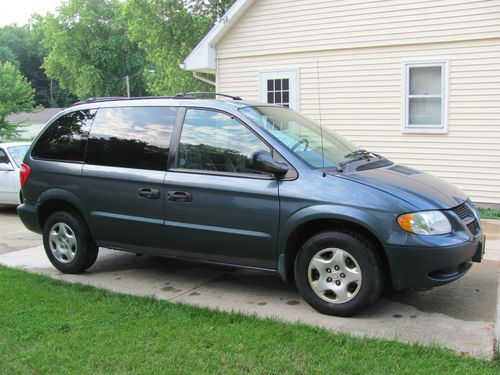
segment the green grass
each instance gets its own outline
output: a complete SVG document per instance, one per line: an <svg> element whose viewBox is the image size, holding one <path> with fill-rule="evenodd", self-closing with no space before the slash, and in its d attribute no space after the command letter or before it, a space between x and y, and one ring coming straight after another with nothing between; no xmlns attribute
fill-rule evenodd
<svg viewBox="0 0 500 375"><path fill-rule="evenodd" d="M408 374L442 374L446 373L467 374L500 374L500 363L459 357L450 351L372 339L358 339L299 324L288 324L235 314L224 313L152 299L121 295L80 285L70 284L0 266L0 374L127 374L218 374L222 373L283 374L385 374L389 373Z"/></svg>
<svg viewBox="0 0 500 375"><path fill-rule="evenodd" d="M488 208L479 208L480 216L483 219L495 219L500 220L500 210L496 209Z"/></svg>

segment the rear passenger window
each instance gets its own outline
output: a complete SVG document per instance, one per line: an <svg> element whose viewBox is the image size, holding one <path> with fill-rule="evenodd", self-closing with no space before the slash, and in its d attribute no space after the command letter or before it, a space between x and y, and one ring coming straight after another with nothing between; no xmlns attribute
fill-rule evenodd
<svg viewBox="0 0 500 375"><path fill-rule="evenodd" d="M168 153L171 136L175 123L178 109L173 107L125 107L121 108L102 108L98 110L89 138L87 153L87 164L151 170L166 170L167 166Z"/></svg>
<svg viewBox="0 0 500 375"><path fill-rule="evenodd" d="M189 109L184 120L178 152L178 168L194 170L249 174L264 174L262 172L247 168L247 156L254 151L264 150L270 152L270 148L245 126L237 120L223 113L207 110Z"/></svg>
<svg viewBox="0 0 500 375"><path fill-rule="evenodd" d="M65 161L84 162L85 147L87 135L95 115L96 110L81 110L69 113L62 116L55 120L41 136L34 147L32 153L32 157L43 159L49 159Z"/></svg>

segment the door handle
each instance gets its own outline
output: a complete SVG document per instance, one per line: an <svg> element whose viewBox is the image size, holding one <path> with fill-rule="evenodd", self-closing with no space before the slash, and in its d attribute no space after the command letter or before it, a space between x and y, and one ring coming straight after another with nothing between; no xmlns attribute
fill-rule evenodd
<svg viewBox="0 0 500 375"><path fill-rule="evenodd" d="M160 192L158 189L148 188L139 188L137 194L140 198L151 199L159 199L160 197Z"/></svg>
<svg viewBox="0 0 500 375"><path fill-rule="evenodd" d="M192 200L192 195L190 192L176 191L168 191L167 195L167 199L170 201L177 202L191 202Z"/></svg>

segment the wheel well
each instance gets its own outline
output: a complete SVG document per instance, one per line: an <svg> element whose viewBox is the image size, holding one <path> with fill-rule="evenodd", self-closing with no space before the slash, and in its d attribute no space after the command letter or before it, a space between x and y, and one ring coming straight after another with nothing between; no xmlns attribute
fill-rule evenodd
<svg viewBox="0 0 500 375"><path fill-rule="evenodd" d="M346 230L353 231L360 234L372 244L378 258L383 268L383 272L386 277L386 285L391 285L390 270L386 254L382 245L375 235L361 225L348 221L332 219L317 219L305 223L296 228L289 237L287 243L285 259L286 277L287 281L293 281L294 264L297 253L304 243L312 236L320 232L328 230Z"/></svg>
<svg viewBox="0 0 500 375"><path fill-rule="evenodd" d="M44 202L40 207L38 213L38 218L41 228L43 228L46 221L51 214L57 211L66 211L78 213L82 218L83 216L77 207L65 200L54 199Z"/></svg>

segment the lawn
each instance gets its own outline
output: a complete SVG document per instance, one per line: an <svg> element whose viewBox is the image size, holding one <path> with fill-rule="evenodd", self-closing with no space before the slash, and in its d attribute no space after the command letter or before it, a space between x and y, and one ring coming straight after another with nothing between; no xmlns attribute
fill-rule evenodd
<svg viewBox="0 0 500 375"><path fill-rule="evenodd" d="M0 374L56 374L61 373L114 374L198 374L241 373L264 374L361 374L414 373L500 374L500 361L490 362L458 357L451 352L435 348L427 348L386 341L354 338L299 324L288 324L235 314L224 313L147 298L120 295L86 286L70 284L16 270L0 267Z"/></svg>

